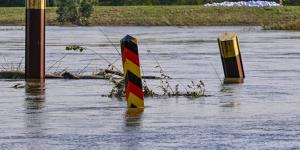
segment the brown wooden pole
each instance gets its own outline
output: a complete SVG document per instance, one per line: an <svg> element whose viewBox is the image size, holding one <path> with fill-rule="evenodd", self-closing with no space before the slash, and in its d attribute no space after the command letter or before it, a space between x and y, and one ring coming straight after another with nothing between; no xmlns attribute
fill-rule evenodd
<svg viewBox="0 0 300 150"><path fill-rule="evenodd" d="M26 80L31 79L44 79L45 77L45 0L26 0L26 40L25 61L25 74Z"/></svg>
<svg viewBox="0 0 300 150"><path fill-rule="evenodd" d="M243 82L243 80L245 77L244 69L243 67L242 58L240 50L239 41L237 36L236 33L223 33L219 38L218 40L221 56L225 77L225 83L238 83Z"/></svg>

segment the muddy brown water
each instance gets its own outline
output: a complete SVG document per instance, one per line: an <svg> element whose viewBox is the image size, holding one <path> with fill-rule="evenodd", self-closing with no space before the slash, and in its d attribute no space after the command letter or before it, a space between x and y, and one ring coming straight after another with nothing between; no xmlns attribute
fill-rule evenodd
<svg viewBox="0 0 300 150"><path fill-rule="evenodd" d="M142 69L144 74L159 76L159 72L154 57L158 60L165 72L173 78L170 82L173 86L180 83L186 84L193 80L202 80L206 85L206 93L212 96L193 99L181 97L175 97L145 98L145 112L133 113L127 109L125 101L100 96L109 92L113 85L108 80L46 80L45 90L24 88L16 89L10 87L18 84L25 85L23 80L0 80L0 149L119 149L286 149L300 149L300 60L300 32L280 31L264 31L257 27L100 27L107 35L118 49L119 40L127 34L134 36L139 39ZM46 59L48 72L58 72L66 69L73 73L90 74L108 66L104 58L110 62L114 62L118 69L121 69L120 56L97 27L47 27ZM218 80L224 76L216 39L221 32L237 32L240 39L246 77L244 84L224 85ZM4 68L11 67L17 68L22 61L21 70L24 66L24 27L0 27L0 63ZM89 48L85 53L64 51L65 46L71 44L79 44ZM160 80L147 80L148 85L159 93ZM54 63L65 55L67 56L51 68ZM146 51L151 50L151 55Z"/></svg>

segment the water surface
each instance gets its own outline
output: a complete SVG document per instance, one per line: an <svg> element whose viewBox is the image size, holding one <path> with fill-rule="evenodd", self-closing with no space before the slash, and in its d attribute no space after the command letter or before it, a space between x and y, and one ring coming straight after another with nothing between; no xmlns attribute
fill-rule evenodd
<svg viewBox="0 0 300 150"><path fill-rule="evenodd" d="M121 69L120 56L100 30L103 30L117 48L121 38L128 34L138 38L140 51L143 74L159 76L159 69L155 68L157 64L154 58L158 60L166 73L173 78L170 82L174 86L180 83L187 84L192 80L196 81L201 80L206 84L206 94L212 96L192 99L182 97L172 98L145 98L146 109L142 112L133 112L127 109L125 101L100 96L109 93L113 85L108 80L46 80L46 84L28 88L15 89L11 87L18 83L25 84L22 80L0 80L0 118L0 149L119 149L266 149L300 149L300 67L299 63L300 32L274 31L264 31L257 27L47 27L46 59L47 65L47 72L58 72L65 69L73 73L81 72L87 74L95 73L109 64L104 59L110 62L115 62L116 68ZM238 85L223 85L219 79L223 79L223 71L216 39L221 32L237 32L239 36L246 75L245 83ZM24 68L24 27L0 27L0 64L5 68L9 67ZM70 44L81 44L89 49L84 53L64 51L65 46ZM161 82L157 80L147 80L148 85L157 92L161 91L158 87ZM65 58L55 64L59 60L65 56Z"/></svg>

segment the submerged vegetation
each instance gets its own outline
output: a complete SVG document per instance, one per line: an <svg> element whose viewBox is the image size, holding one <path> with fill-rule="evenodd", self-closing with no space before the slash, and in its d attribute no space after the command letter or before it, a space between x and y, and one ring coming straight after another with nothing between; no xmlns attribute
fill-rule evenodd
<svg viewBox="0 0 300 150"><path fill-rule="evenodd" d="M159 97L163 96L168 97L177 97L182 96L190 98L196 98L206 96L205 93L205 85L201 80L198 82L190 81L190 84L185 85L181 84L176 84L174 88L171 85L168 80L170 79L162 77L158 80L160 80L160 84L158 87L159 91L157 92L156 92L149 87L145 79L143 79L143 92L145 97ZM125 80L123 79L115 79L111 77L111 78L108 80L112 82L114 86L111 91L109 95L102 95L104 96L120 98L125 97ZM180 91L179 88L181 85L185 90L184 92Z"/></svg>
<svg viewBox="0 0 300 150"><path fill-rule="evenodd" d="M177 97L182 96L190 98L196 98L200 97L205 96L205 86L203 82L201 80L198 82L191 81L191 83L186 85L181 84L181 86L185 89L185 93L179 90L180 85L176 84L174 88L172 87L167 78L160 78L160 85L158 86L160 90L156 92L149 87L146 81L146 80L143 79L143 92L145 97L159 97L163 96L170 97ZM109 95L102 95L104 96L120 98L125 97L125 80L123 79L115 79L111 77L110 79L108 80L112 82L114 86L111 91Z"/></svg>
<svg viewBox="0 0 300 150"><path fill-rule="evenodd" d="M224 26L222 25L231 26L243 25L250 26L261 26L266 27L266 29L294 29L300 30L299 24L300 20L300 6L289 6L268 8L270 7L263 8L243 7L208 7L192 5L193 6L96 6L92 15L89 21L90 25L94 26L119 25L152 26ZM0 8L0 25L24 25L24 20L25 16L24 12L24 8ZM47 12L47 25L60 25L56 15L57 8L51 7L46 10ZM279 26L281 28L274 28Z"/></svg>
<svg viewBox="0 0 300 150"><path fill-rule="evenodd" d="M150 76L142 76L143 88L143 92L145 97L159 97L163 96L170 97L177 97L182 96L190 98L196 98L205 96L205 84L201 80L196 82L191 80L189 84L185 85L180 82L173 79L168 75L165 72L156 57L153 56L157 64L156 69L159 68L160 77ZM102 69L98 72L91 75L80 75L87 68L89 64L81 70L76 74L69 72L65 69L61 71L57 71L58 69L54 72L45 75L47 79L104 79L110 81L113 85L111 92L107 95L101 95L103 96L119 98L125 97L125 82L123 73L116 68L112 63L106 60L109 66L105 69ZM17 65L12 65L4 58L6 63L5 65L1 65L2 69L0 69L0 79L25 79L25 73L22 67L23 58ZM85 47L77 45L69 45L65 47L65 51L72 51L81 53L90 50ZM157 91L152 90L148 85L146 79L159 80L160 84L158 87L159 90ZM69 54L65 54L59 59L50 66L47 71L48 71L55 67L55 66L59 66L59 62L63 60ZM179 83L172 87L169 80L173 80ZM19 88L24 86L15 85L13 88ZM94 51L92 52L101 57L101 55ZM186 91L180 91L180 87ZM151 51L148 50L148 53L151 54Z"/></svg>
<svg viewBox="0 0 300 150"><path fill-rule="evenodd" d="M65 50L70 51L77 51L82 52L87 50L87 48L77 45L69 45L67 46L66 46Z"/></svg>
<svg viewBox="0 0 300 150"><path fill-rule="evenodd" d="M189 84L185 85L180 82L173 79L168 75L166 73L163 69L158 60L154 55L152 55L153 59L157 62L157 66L154 68L159 69L160 77L156 79L160 80L160 84L157 88L161 90L157 92L156 92L149 87L145 79L142 79L143 87L143 92L145 97L158 97L162 96L171 97L177 97L182 96L190 98L196 98L200 97L205 96L205 85L201 80L198 82L192 81L191 80ZM111 91L108 97L112 97L121 98L125 96L125 81L126 80L122 79L117 80L111 77L109 80L114 84L114 86ZM179 83L174 86L173 88L171 84L170 85L170 80L173 80ZM180 87L185 90L184 92L180 91ZM151 52L149 49L148 51L147 51L150 56Z"/></svg>

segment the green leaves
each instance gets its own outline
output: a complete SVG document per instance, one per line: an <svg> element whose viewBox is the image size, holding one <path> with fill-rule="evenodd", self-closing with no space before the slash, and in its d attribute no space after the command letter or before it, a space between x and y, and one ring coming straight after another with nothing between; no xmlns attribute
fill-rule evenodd
<svg viewBox="0 0 300 150"><path fill-rule="evenodd" d="M79 46L80 45L70 45L66 46L65 50L68 51L77 51L82 52L87 50L87 48Z"/></svg>
<svg viewBox="0 0 300 150"><path fill-rule="evenodd" d="M58 16L57 19L61 24L63 24L67 22L78 25L88 25L89 23L89 19L91 16L94 10L94 4L95 4L94 0L58 0L58 8L56 12Z"/></svg>

